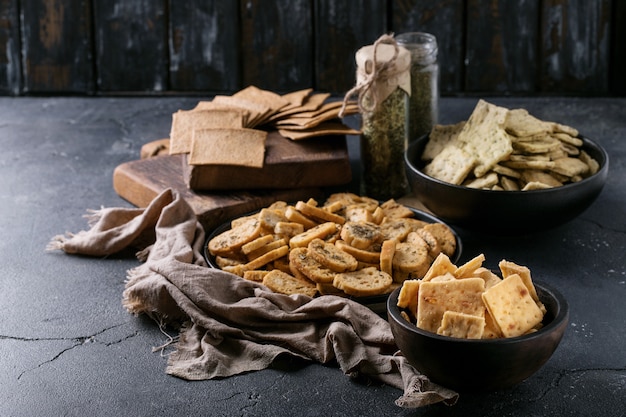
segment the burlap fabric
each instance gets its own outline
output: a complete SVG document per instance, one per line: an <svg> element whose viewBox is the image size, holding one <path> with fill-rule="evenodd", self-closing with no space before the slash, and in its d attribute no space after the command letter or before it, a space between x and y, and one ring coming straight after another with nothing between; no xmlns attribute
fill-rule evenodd
<svg viewBox="0 0 626 417"><path fill-rule="evenodd" d="M413 408L440 402L451 405L458 399L457 393L432 383L413 368L397 350L388 323L368 308L356 302L336 296L309 297L305 296L289 296L273 293L261 284L245 280L226 272L208 268L201 254L205 233L188 204L175 192L166 189L146 209L107 208L90 212L90 230L53 237L48 249L93 256L106 256L134 246L139 246L138 258L143 262L129 272L122 302L125 308L132 314L146 314L163 323L175 326L181 331L175 343L175 351L169 355L166 373L189 380L200 380L225 377L269 367L281 354L326 364L336 364L346 375L371 377L404 391L396 401L397 406Z"/></svg>

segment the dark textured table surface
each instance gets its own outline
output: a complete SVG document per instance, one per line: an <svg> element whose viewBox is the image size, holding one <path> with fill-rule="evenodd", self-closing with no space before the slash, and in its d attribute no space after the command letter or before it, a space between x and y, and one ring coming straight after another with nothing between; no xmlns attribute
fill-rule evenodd
<svg viewBox="0 0 626 417"><path fill-rule="evenodd" d="M112 170L122 162L137 159L142 144L168 135L173 111L194 106L198 98L149 98L0 98L0 262L0 416L155 416L159 415L288 416L379 416L383 415L426 416L468 415L491 416L626 416L626 99L537 98L495 98L488 101L511 108L524 107L538 117L570 124L605 147L611 158L608 182L596 202L580 217L552 231L514 238L485 238L461 230L465 259L483 251L488 259L510 258L530 266L534 277L550 283L564 294L571 307L570 322L563 340L553 357L538 373L514 388L485 394L462 394L456 406L433 405L419 410L400 409L393 402L402 392L384 385L362 385L352 381L337 368L316 364L300 365L292 369L270 369L220 380L189 382L165 375L166 357L151 350L168 340L151 319L129 315L120 305L126 271L139 263L129 254L96 259L44 251L50 237L67 231L76 232L86 227L85 210L109 206L131 206L112 189ZM476 102L473 98L448 98L441 100L441 123L452 123L468 117ZM358 157L356 142L350 138L352 156Z"/></svg>

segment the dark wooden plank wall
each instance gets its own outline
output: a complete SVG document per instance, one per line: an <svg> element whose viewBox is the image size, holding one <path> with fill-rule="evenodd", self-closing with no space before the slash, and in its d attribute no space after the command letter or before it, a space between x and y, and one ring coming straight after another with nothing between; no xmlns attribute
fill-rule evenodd
<svg viewBox="0 0 626 417"><path fill-rule="evenodd" d="M88 94L203 94L232 92L252 84L281 93L309 87L338 94L346 92L354 83L354 53L361 46L372 43L381 34L389 32L426 31L438 37L442 94L549 95L626 95L626 59L622 51L626 42L626 1L616 0L371 0L346 1L324 0L106 0L0 0L0 95Z"/></svg>

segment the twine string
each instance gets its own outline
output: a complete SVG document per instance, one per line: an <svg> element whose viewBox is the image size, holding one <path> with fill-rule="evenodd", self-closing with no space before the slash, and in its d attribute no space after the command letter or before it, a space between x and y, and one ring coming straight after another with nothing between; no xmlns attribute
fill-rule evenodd
<svg viewBox="0 0 626 417"><path fill-rule="evenodd" d="M370 113L376 110L379 100L377 90L372 88L378 80L390 78L398 73L397 67L395 62L399 53L399 47L392 34L384 34L376 40L373 46L373 55L372 60L367 60L365 64L365 68L359 70L366 75L360 82L346 93L338 116L343 117L345 109L351 97L357 94L357 105L361 113ZM392 58L381 63L377 60L378 47L382 44L394 45L394 53ZM369 95L369 100L364 99Z"/></svg>

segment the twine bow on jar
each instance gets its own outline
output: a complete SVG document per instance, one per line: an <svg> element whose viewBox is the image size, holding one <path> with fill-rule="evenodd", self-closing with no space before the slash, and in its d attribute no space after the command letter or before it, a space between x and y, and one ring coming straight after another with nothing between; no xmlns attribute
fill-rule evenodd
<svg viewBox="0 0 626 417"><path fill-rule="evenodd" d="M410 55L403 52L404 48L398 45L392 34L384 34L377 39L374 44L363 47L356 53L357 69L357 84L346 93L339 116L343 117L344 111L351 97L357 94L357 103L360 113L370 113L375 111L380 103L386 99L398 86L410 95Z"/></svg>

